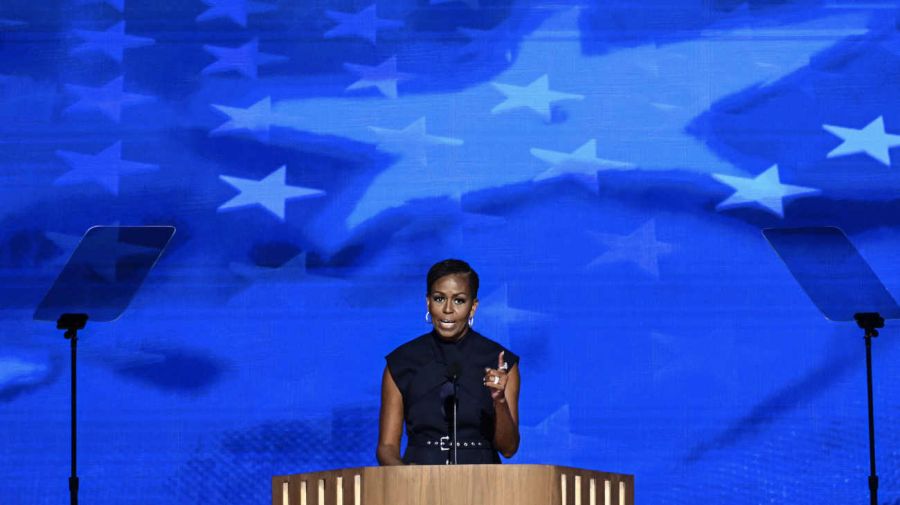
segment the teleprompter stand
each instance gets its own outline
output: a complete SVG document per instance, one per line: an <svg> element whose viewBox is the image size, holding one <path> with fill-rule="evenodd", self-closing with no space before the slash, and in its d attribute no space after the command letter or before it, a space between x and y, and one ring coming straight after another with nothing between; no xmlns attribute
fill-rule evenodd
<svg viewBox="0 0 900 505"><path fill-rule="evenodd" d="M88 318L87 314L62 314L57 322L57 329L61 329L65 330L64 337L70 341L71 363L71 471L68 484L69 484L70 504L77 505L78 497L79 479L77 475L77 468L76 449L77 445L76 436L77 432L76 427L76 408L77 404L76 399L76 367L77 331L84 328Z"/></svg>
<svg viewBox="0 0 900 505"><path fill-rule="evenodd" d="M867 375L868 420L869 442L869 448L870 472L869 479L870 499L871 505L877 505L878 477L876 472L874 418L873 403L872 357L871 350L871 339L879 335L878 328L884 327L884 319L877 313L858 313L854 315L859 327L865 330L864 338L865 340Z"/></svg>
<svg viewBox="0 0 900 505"><path fill-rule="evenodd" d="M830 227L810 227L806 228L767 229L763 233L803 289L828 320L836 321L855 321L864 332L865 341L868 412L868 431L870 472L868 483L871 505L877 505L878 479L876 471L871 340L879 334L877 330L884 327L885 318L895 319L900 317L900 307L840 228Z"/></svg>
<svg viewBox="0 0 900 505"><path fill-rule="evenodd" d="M35 311L33 319L45 321L56 321L57 329L65 330L64 336L70 342L71 362L71 471L68 484L71 505L78 504L79 479L77 473L77 450L76 409L77 403L76 362L78 331L84 329L88 320L106 322L115 320L124 312L149 272L158 260L175 231L173 226L94 226L86 232L75 251Z"/></svg>

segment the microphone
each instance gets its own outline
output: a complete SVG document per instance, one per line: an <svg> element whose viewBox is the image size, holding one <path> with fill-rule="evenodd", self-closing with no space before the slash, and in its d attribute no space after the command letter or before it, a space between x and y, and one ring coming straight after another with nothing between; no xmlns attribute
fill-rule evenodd
<svg viewBox="0 0 900 505"><path fill-rule="evenodd" d="M447 368L446 372L446 376L451 382L455 383L457 382L462 371L462 365L458 362L452 362Z"/></svg>
<svg viewBox="0 0 900 505"><path fill-rule="evenodd" d="M451 403L452 419L452 427L450 436L451 452L448 456L447 464L458 464L458 447L457 430L458 422L457 418L458 404L458 381L462 371L462 365L457 360L448 365L446 372L447 379L451 382L453 392L452 396L446 398L446 402Z"/></svg>

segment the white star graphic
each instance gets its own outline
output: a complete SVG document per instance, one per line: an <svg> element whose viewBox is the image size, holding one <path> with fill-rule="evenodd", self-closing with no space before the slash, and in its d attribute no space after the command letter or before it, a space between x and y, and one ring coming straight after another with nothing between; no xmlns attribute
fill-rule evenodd
<svg viewBox="0 0 900 505"><path fill-rule="evenodd" d="M263 13L277 10L278 6L250 0L202 0L208 7L205 11L196 17L196 21L201 22L213 20L219 18L229 19L242 27L246 27L249 14Z"/></svg>
<svg viewBox="0 0 900 505"><path fill-rule="evenodd" d="M213 136L234 130L248 130L268 141L270 128L273 121L273 116L271 102L271 97L267 97L246 108L240 108L213 104L212 106L218 110L229 116L229 120L216 128L210 131L210 135Z"/></svg>
<svg viewBox="0 0 900 505"><path fill-rule="evenodd" d="M376 66L370 66L348 63L344 64L345 68L358 74L360 79L349 85L345 90L354 90L375 87L385 96L391 98L397 98L398 94L397 86L399 81L406 80L413 76L410 74L402 73L397 71L397 58L393 56Z"/></svg>
<svg viewBox="0 0 900 505"><path fill-rule="evenodd" d="M254 180L221 175L220 178L238 190L239 194L230 199L218 208L218 211L252 205L260 205L284 222L285 215L286 200L292 198L318 196L324 195L325 191L309 188L286 185L286 166L282 166L261 180Z"/></svg>
<svg viewBox="0 0 900 505"><path fill-rule="evenodd" d="M889 167L891 163L889 150L894 147L900 146L900 135L886 133L883 116L880 116L861 129L842 127L824 124L823 128L841 139L843 142L827 154L827 158L860 153L864 153Z"/></svg>
<svg viewBox="0 0 900 505"><path fill-rule="evenodd" d="M260 52L258 39L255 38L249 42L236 48L204 45L204 49L218 59L203 69L201 73L206 75L231 71L235 71L249 78L256 79L258 75L258 67L264 65L286 61L287 57L268 53Z"/></svg>
<svg viewBox="0 0 900 505"><path fill-rule="evenodd" d="M674 249L674 245L656 239L655 220L651 219L630 234L624 236L619 235L591 232L592 237L609 249L591 261L586 267L590 268L603 264L626 262L633 263L645 272L659 279L659 259L662 255L671 253Z"/></svg>
<svg viewBox="0 0 900 505"><path fill-rule="evenodd" d="M509 332L510 326L517 323L530 322L546 319L547 315L543 313L512 307L509 302L509 286L505 282L501 287L481 298L475 322L478 327L489 330L492 339L503 345L509 345Z"/></svg>
<svg viewBox="0 0 900 505"><path fill-rule="evenodd" d="M119 261L125 257L132 256L155 257L159 251L152 247L146 247L118 240L117 237L119 226L108 227L104 226L101 232L109 237L109 240L97 241L93 243L97 246L86 250L92 251L87 256L86 266L110 283L117 282L120 274Z"/></svg>
<svg viewBox="0 0 900 505"><path fill-rule="evenodd" d="M55 272L58 272L60 266L64 265L71 256L74 251L81 240L83 236L50 231L45 231L44 236L53 243L56 248L60 250L60 255L46 264ZM110 223L97 223L101 226L121 227L121 220L116 220Z"/></svg>
<svg viewBox="0 0 900 505"><path fill-rule="evenodd" d="M72 49L72 53L77 54L86 52L97 51L106 54L118 62L122 62L125 49L136 48L155 44L155 39L126 34L126 21L121 21L102 31L81 30L77 29L73 32L85 42Z"/></svg>
<svg viewBox="0 0 900 505"><path fill-rule="evenodd" d="M718 174L711 174L715 179L735 189L734 193L716 206L717 211L735 207L754 205L760 206L766 210L783 218L783 199L803 195L808 195L820 193L820 189L785 184L781 184L777 165L773 165L768 169L754 178L747 178Z"/></svg>
<svg viewBox="0 0 900 505"><path fill-rule="evenodd" d="M581 174L589 176L595 181L598 170L611 169L630 169L635 167L630 163L598 158L596 154L597 148L595 139L591 139L571 153L561 152L536 148L530 150L531 154L544 161L551 164L551 167L536 176L534 180L539 181L568 174Z"/></svg>
<svg viewBox="0 0 900 505"><path fill-rule="evenodd" d="M95 155L59 150L56 154L67 162L71 169L56 179L55 184L64 185L80 184L86 182L97 182L114 195L118 195L121 176L142 173L159 169L157 165L122 160L122 141L113 144Z"/></svg>
<svg viewBox="0 0 900 505"><path fill-rule="evenodd" d="M55 247L61 251L61 254L51 263L55 266L63 264L67 261L71 254L75 249L80 240L80 236L49 231L44 232L44 236L53 243Z"/></svg>
<svg viewBox="0 0 900 505"><path fill-rule="evenodd" d="M120 276L127 276L128 269L134 269L135 264L148 263L159 254L160 249L150 244L138 244L122 239L122 231L133 227L115 225L99 225L91 227L84 237L48 232L44 235L65 252L63 262L71 263L79 266L82 272L90 272L97 275L98 279L92 276L82 277L85 283L95 283L101 279L106 283L121 282ZM143 258L134 258L136 255ZM165 247L164 243L159 245Z"/></svg>
<svg viewBox="0 0 900 505"><path fill-rule="evenodd" d="M154 98L150 96L124 92L124 77L120 76L99 87L89 87L73 85L66 85L66 90L78 96L78 101L64 109L63 113L98 110L114 121L119 122L121 117L121 112L123 107L146 102Z"/></svg>
<svg viewBox="0 0 900 505"><path fill-rule="evenodd" d="M401 27L405 24L401 21L378 18L376 11L376 5L374 4L356 13L348 13L337 11L326 11L326 15L338 24L323 35L327 38L344 37L358 37L367 40L372 44L376 44L378 30L382 28L388 29Z"/></svg>
<svg viewBox="0 0 900 505"><path fill-rule="evenodd" d="M553 91L549 89L549 75L544 74L526 86L519 86L494 82L491 84L506 96L506 100L495 106L491 111L494 114L509 110L520 108L528 108L538 113L548 122L551 118L551 106L553 102L564 100L581 100L585 97L581 95Z"/></svg>
<svg viewBox="0 0 900 505"><path fill-rule="evenodd" d="M401 152L410 159L418 162L423 165L427 164L427 147L440 145L455 146L463 145L463 139L436 136L427 134L426 118L422 117L400 130L375 127L369 128L379 136L379 146L393 152Z"/></svg>
<svg viewBox="0 0 900 505"><path fill-rule="evenodd" d="M551 460L567 466L580 466L577 460L571 459L573 454L578 454L585 450L592 451L604 451L605 442L596 438L577 434L571 429L571 422L570 405L566 402L535 425L522 424L521 429L522 438L530 441L517 457L525 457L535 461ZM603 496L602 485L598 490L599 496Z"/></svg>

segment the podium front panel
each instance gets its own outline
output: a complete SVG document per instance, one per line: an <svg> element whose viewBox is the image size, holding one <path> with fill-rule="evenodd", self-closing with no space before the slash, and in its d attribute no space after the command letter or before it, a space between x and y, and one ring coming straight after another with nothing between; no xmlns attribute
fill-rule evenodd
<svg viewBox="0 0 900 505"><path fill-rule="evenodd" d="M274 477L272 483L272 505L464 505L494 503L511 503L517 505L634 505L634 476L630 475L548 465L459 465L453 466L421 465L387 467L363 467Z"/></svg>

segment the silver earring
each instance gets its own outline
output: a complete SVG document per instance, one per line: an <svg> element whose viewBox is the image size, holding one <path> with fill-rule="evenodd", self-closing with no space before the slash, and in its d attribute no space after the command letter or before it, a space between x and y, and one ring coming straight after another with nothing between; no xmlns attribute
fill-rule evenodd
<svg viewBox="0 0 900 505"><path fill-rule="evenodd" d="M431 324L432 322L432 318L429 311L426 311L425 317L425 321L426 323Z"/></svg>
<svg viewBox="0 0 900 505"><path fill-rule="evenodd" d="M474 322L474 316L470 316L468 320L468 324L471 328L473 326Z"/></svg>

